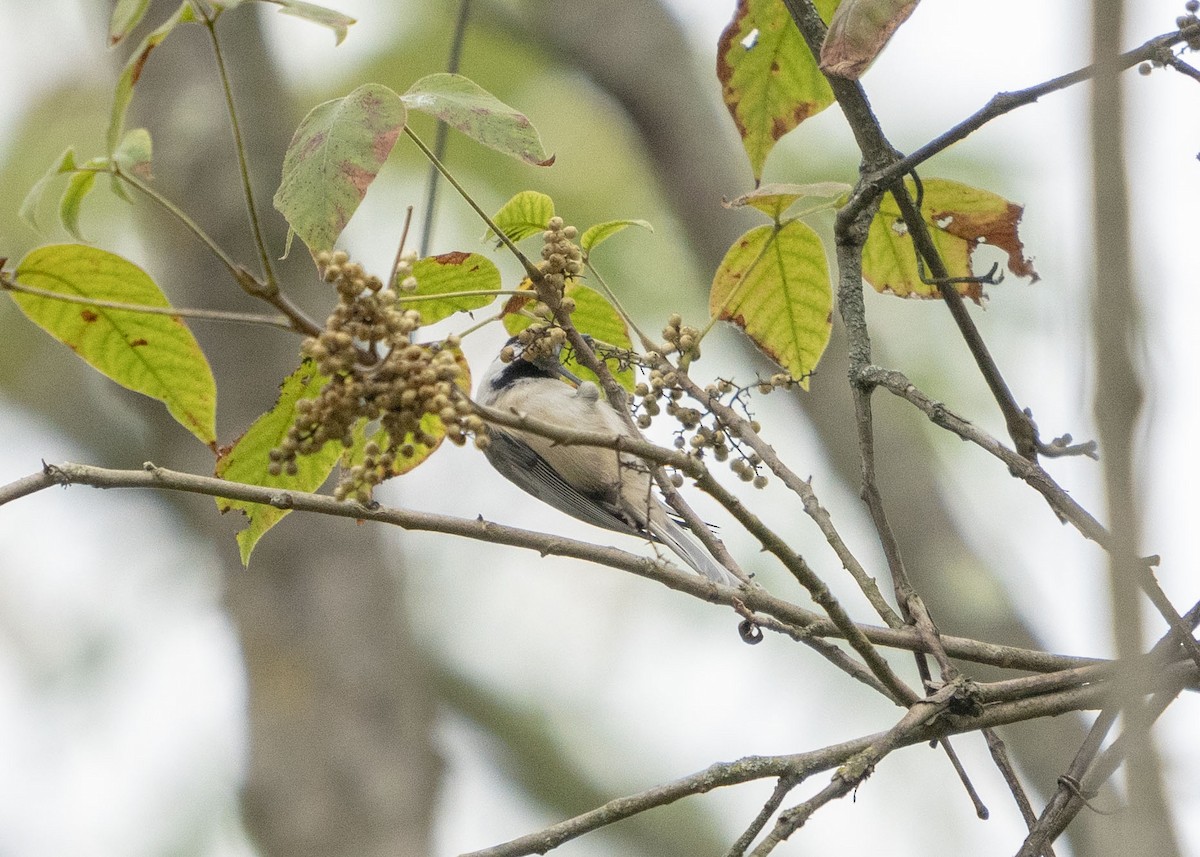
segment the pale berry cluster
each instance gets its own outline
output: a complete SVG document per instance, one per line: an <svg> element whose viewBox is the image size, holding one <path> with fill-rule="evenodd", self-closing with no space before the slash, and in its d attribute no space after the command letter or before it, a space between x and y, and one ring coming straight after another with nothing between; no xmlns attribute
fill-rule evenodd
<svg viewBox="0 0 1200 857"><path fill-rule="evenodd" d="M552 307L544 301L554 301L565 316L570 316L576 309L576 301L565 293L567 280L582 272L582 252L574 242L578 232L575 227L564 225L562 217L552 217L543 233L542 261L538 266L542 276L541 294L546 300L540 300L527 312L535 319L518 334L519 346L506 346L499 355L504 362L510 362L518 352L528 360L535 361L557 355L567 341L566 334L557 321Z"/></svg>
<svg viewBox="0 0 1200 857"><path fill-rule="evenodd" d="M373 487L394 474L399 459L413 458L419 446L429 447L437 443L437 419L452 442L461 445L472 434L479 445L487 442L482 423L457 385L464 376L455 354L460 344L454 335L437 344L416 344L411 338L422 322L419 312L399 308L396 292L340 252L318 254L317 261L325 280L335 285L340 300L319 336L304 340L302 352L328 380L315 398L297 401L295 420L279 447L271 451L271 473L297 473L297 457L314 453L332 440L350 449L355 443L356 428L375 422L386 436L365 445L363 459L344 470L334 495L368 503ZM402 289L416 286L411 274L415 256L403 259L396 279Z"/></svg>
<svg viewBox="0 0 1200 857"><path fill-rule="evenodd" d="M557 296L562 297L566 280L581 273L583 269L582 252L574 242L578 234L575 226L564 225L562 217L551 217L543 234L542 260L541 270L544 284Z"/></svg>
<svg viewBox="0 0 1200 857"><path fill-rule="evenodd" d="M674 444L698 459L710 455L718 462L729 462L730 469L742 480L762 489L768 483L759 454L747 449L709 407L689 403L681 376L686 374L687 364L699 358L701 335L696 328L684 325L679 315L672 315L663 331L664 343L657 352L649 352L641 361L647 368L646 380L634 387L636 425L644 429L650 426L654 418L665 412L677 425ZM722 379L705 387L704 394L709 402L725 401L726 405L741 411L753 432L761 431L760 425L750 417L747 405L750 389L736 386L730 381ZM794 386L797 382L788 373L779 373L756 383L753 387L764 393ZM667 363L662 356L673 353L678 355L678 369ZM678 483L682 478L675 476L672 480Z"/></svg>

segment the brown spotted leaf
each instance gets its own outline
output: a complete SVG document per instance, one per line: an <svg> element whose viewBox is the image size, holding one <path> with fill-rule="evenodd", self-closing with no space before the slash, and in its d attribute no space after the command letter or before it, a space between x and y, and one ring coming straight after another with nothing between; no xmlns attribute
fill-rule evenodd
<svg viewBox="0 0 1200 857"><path fill-rule="evenodd" d="M951 278L976 276L972 266L972 254L980 243L992 244L1006 253L1009 271L1035 281L1040 278L1025 253L1017 230L1024 209L993 193L945 179L924 179L921 213ZM886 195L870 227L863 253L863 276L876 290L904 297L935 298L941 296L937 286L921 281L912 240L893 197ZM956 289L965 296L977 302L983 298L983 286L976 282L956 284ZM906 181L910 194L915 194L915 186L910 179Z"/></svg>
<svg viewBox="0 0 1200 857"><path fill-rule="evenodd" d="M406 122L406 108L398 95L386 86L367 83L344 97L325 102L315 107L300 124L285 154L281 183L273 203L313 253L331 249L353 214L390 153Z"/></svg>
<svg viewBox="0 0 1200 857"><path fill-rule="evenodd" d="M743 141L756 182L760 180L767 156L779 139L806 119L833 103L832 91L803 40L782 0L739 0L733 19L720 36L717 53L717 75L722 87L723 98ZM840 0L817 0L817 8L824 19L828 21Z"/></svg>
<svg viewBox="0 0 1200 857"><path fill-rule="evenodd" d="M808 379L828 344L831 328L832 292L825 249L818 235L800 220L791 220L780 225L774 224L757 227L747 232L730 248L715 274L708 302L712 317L730 321L742 328L758 347L807 388Z"/></svg>
<svg viewBox="0 0 1200 857"><path fill-rule="evenodd" d="M448 317L456 312L465 312L484 307L493 302L501 284L501 275L496 265L484 256L474 253L452 252L419 260L414 266L413 273L418 285L412 296L429 296L430 300L406 304L420 311L423 323L428 325ZM460 292L483 293L455 297Z"/></svg>
<svg viewBox="0 0 1200 857"><path fill-rule="evenodd" d="M196 340L179 317L77 302L79 298L104 302L159 307L170 306L160 289L142 269L120 256L87 245L47 245L31 251L20 263L15 274L16 281L36 289L77 299L73 301L11 291L10 296L29 318L103 374L127 388L164 402L173 417L203 442L215 448L216 387L212 372Z"/></svg>

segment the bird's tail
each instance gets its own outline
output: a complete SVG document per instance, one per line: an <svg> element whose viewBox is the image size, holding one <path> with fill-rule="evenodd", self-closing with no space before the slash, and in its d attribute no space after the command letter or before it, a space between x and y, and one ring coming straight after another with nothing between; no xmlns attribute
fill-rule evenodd
<svg viewBox="0 0 1200 857"><path fill-rule="evenodd" d="M717 583L737 587L741 582L730 572L709 555L707 551L678 523L665 515L654 515L650 523L651 534L658 540L670 548L693 569L703 576Z"/></svg>

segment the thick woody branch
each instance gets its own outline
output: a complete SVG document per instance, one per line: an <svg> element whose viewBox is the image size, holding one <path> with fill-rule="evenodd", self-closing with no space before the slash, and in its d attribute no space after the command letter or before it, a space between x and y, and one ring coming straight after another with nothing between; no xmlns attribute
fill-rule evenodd
<svg viewBox="0 0 1200 857"><path fill-rule="evenodd" d="M535 833L492 847L462 855L466 857L521 857L532 854L541 854L592 831L648 810L722 787L736 785L760 779L787 777L798 783L812 775L838 767L875 746L892 745L890 749L914 745L954 735L1036 718L1098 708L1104 703L1105 693L1103 687L1087 686L1019 701L986 707L979 717L945 715L901 734L889 730L809 752L782 756L748 757L729 763L718 763L690 776L632 795L616 799L598 808ZM1189 664L1187 668L1195 679L1196 669Z"/></svg>
<svg viewBox="0 0 1200 857"><path fill-rule="evenodd" d="M536 551L541 555L567 556L627 571L706 601L741 607L773 617L812 636L839 637L841 633L829 619L755 588L750 590L718 585L665 563L613 548L484 521L381 506L369 507L325 495L245 484L168 470L149 463L137 470L117 470L70 463L44 465L40 471L0 487L0 506L51 487L81 485L99 488L126 488L179 491L269 505L278 508L384 523L415 531L437 532ZM949 636L942 637L948 654L966 661L1040 673L1105 663L1097 659L1079 658ZM909 629L896 629L858 624L863 635L879 645L911 651L922 651L922 640Z"/></svg>

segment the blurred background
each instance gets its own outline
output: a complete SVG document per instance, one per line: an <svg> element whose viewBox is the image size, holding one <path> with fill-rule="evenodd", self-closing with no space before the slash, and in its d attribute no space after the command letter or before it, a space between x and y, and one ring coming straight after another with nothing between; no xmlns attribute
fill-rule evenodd
<svg viewBox="0 0 1200 857"><path fill-rule="evenodd" d="M211 498L70 489L33 495L0 511L0 855L450 855L504 841L626 794L744 755L801 752L889 727L898 713L802 647L773 636L753 649L739 642L734 615L615 571L505 548L293 514L263 541L246 571L232 539L240 521L217 516ZM569 224L644 217L656 227L606 243L595 260L647 330L678 309L689 323L703 322L711 274L730 243L756 220L720 207L753 183L715 82L715 43L735 4L705 0L475 0L461 71L531 117L556 165L530 169L451 135L446 161L487 211L525 188L550 193ZM944 632L1083 655L1112 655L1104 557L986 454L934 430L904 405L876 396L882 489L916 583ZM1088 307L1091 261L1086 86L1004 116L925 166L924 175L966 180L1026 206L1021 233L1042 281L1007 280L974 314L1020 403L1032 408L1044 436L1094 437ZM1164 70L1127 76L1129 162L1137 272L1145 303L1143 362L1149 390L1140 456L1146 552L1161 554L1160 581L1182 611L1197 599L1196 450L1197 280L1188 249L1196 238L1200 132L1196 82ZM457 3L330 0L358 20L345 43L266 4L246 4L219 22L262 209L279 253L285 224L269 207L285 144L309 107L373 80L398 90L445 65ZM914 150L1003 91L1026 87L1089 62L1085 4L925 0L863 81L886 132L900 150ZM7 45L0 58L0 255L16 260L39 243L68 240L57 227L41 237L15 217L24 193L68 144L84 158L101 152L114 79L138 38L107 52L108 2L0 0ZM32 325L0 300L0 484L60 460L211 472L212 457L160 407L108 382ZM851 800L830 805L776 853L1013 854L1024 827L978 735L955 742L993 816L980 822L942 754L918 746L893 755ZM138 86L131 121L154 134L156 184L247 265L253 263L227 123L204 30L189 24L152 55ZM882 583L886 573L862 506L839 331L809 391L756 400L766 436L814 487L852 547ZM902 369L924 390L1001 437L1004 426L943 307L867 294L878 363ZM140 203L130 207L99 187L84 207L84 234L145 267L178 305L258 310L189 235ZM476 451L449 448L378 495L385 503L524 526L645 551L636 541L593 530L534 503L494 473ZM771 793L764 781L695 798L563 846L562 855L721 855ZM192 323L218 377L220 442L231 443L268 407L297 356L292 335ZM403 139L343 238L352 255L377 271L391 262L405 206L422 207L426 165ZM1155 732L1183 853L1200 853L1199 705L1188 695L1168 710ZM768 161L766 181L854 181L857 151L835 106L787 137ZM1038 806L1077 749L1086 720L1066 717L1002 730ZM794 498L774 487L745 495L865 621L873 619ZM717 330L694 374L749 380L770 369L729 330ZM738 559L776 594L808 604L791 580L700 497ZM479 250L483 226L443 188L431 250ZM1104 513L1098 464L1069 458L1047 468L1090 511ZM1127 47L1174 28L1181 1L1130 2ZM330 298L299 251L282 268L290 295L323 318ZM1112 820L1084 813L1058 854L1113 854ZM490 328L466 342L478 373L505 337ZM154 2L148 21L164 20L174 4ZM512 286L516 266L494 253Z"/></svg>

